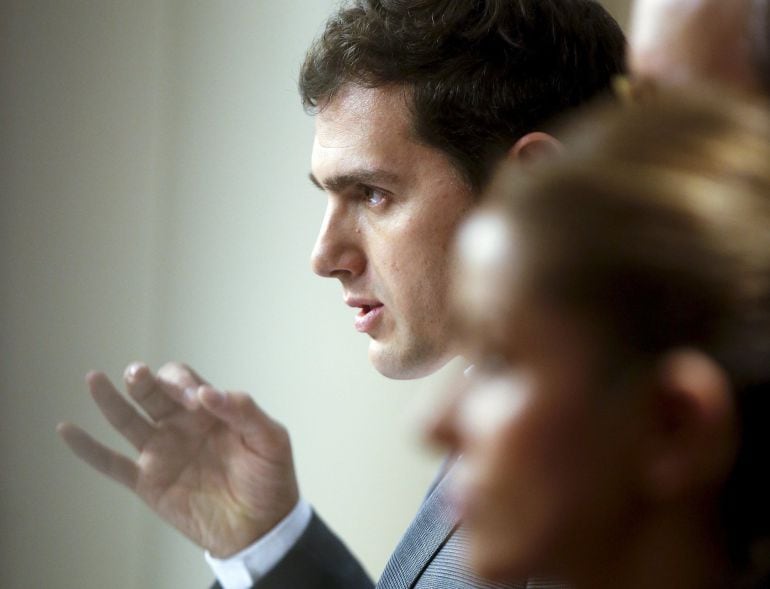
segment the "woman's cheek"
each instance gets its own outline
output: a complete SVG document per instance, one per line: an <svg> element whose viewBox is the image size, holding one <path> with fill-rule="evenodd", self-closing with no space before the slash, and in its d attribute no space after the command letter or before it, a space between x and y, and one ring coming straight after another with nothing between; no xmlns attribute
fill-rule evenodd
<svg viewBox="0 0 770 589"><path fill-rule="evenodd" d="M516 439L517 430L522 427L530 402L530 385L526 379L518 377L487 379L475 386L464 398L459 409L458 426L462 438L461 451L463 457L458 471L458 477L466 482L488 475L490 470L496 470L501 454L506 454L507 447Z"/></svg>
<svg viewBox="0 0 770 589"><path fill-rule="evenodd" d="M525 408L529 394L529 384L526 378L513 376L488 379L477 385L466 395L460 408L459 425L461 429L470 440L481 440L495 436L515 421Z"/></svg>

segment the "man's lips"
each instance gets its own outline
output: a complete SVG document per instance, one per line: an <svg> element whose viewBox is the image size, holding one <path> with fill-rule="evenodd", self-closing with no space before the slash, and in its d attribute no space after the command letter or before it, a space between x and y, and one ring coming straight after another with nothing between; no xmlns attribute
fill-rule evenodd
<svg viewBox="0 0 770 589"><path fill-rule="evenodd" d="M359 313L356 315L354 324L357 331L364 333L368 333L375 328L382 314L384 307L382 303L374 299L366 299L346 298L345 303L352 307L356 307L360 309Z"/></svg>
<svg viewBox="0 0 770 589"><path fill-rule="evenodd" d="M376 306L364 306L356 317L355 320L355 329L360 332L367 333L373 330L382 314L384 307L380 304Z"/></svg>

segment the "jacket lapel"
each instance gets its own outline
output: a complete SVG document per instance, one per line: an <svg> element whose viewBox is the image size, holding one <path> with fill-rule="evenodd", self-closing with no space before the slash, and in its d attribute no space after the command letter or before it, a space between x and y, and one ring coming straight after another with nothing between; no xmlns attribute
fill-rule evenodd
<svg viewBox="0 0 770 589"><path fill-rule="evenodd" d="M377 585L377 589L404 589L411 588L429 563L446 541L459 522L450 504L449 499L450 476L444 475L423 503L417 515L410 525L387 564L380 580Z"/></svg>

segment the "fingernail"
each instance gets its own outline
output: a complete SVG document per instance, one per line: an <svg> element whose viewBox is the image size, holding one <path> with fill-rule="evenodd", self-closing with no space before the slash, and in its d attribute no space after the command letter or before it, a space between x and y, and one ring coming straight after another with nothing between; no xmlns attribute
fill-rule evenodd
<svg viewBox="0 0 770 589"><path fill-rule="evenodd" d="M131 379L135 378L136 374L140 368L141 364L137 362L130 364L127 368L125 374L127 378Z"/></svg>
<svg viewBox="0 0 770 589"><path fill-rule="evenodd" d="M183 399L184 403L188 408L193 409L197 407L198 403L198 389L195 387L189 387L184 389L183 394Z"/></svg>

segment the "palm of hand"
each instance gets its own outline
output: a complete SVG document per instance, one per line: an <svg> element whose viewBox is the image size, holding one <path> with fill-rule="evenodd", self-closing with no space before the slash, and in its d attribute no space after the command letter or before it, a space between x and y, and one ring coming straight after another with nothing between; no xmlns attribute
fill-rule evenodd
<svg viewBox="0 0 770 589"><path fill-rule="evenodd" d="M209 387L202 387L193 399L185 399L182 387L154 386L145 395L127 380L128 391L154 420L150 422L122 397L103 375L89 375L89 385L100 408L112 425L138 449L139 455L135 461L106 448L75 426L63 426L60 433L79 456L98 470L129 487L163 518L195 542L220 557L235 553L266 533L290 511L299 498L293 468L289 439L286 430L258 409L249 396L242 393L219 394Z"/></svg>

